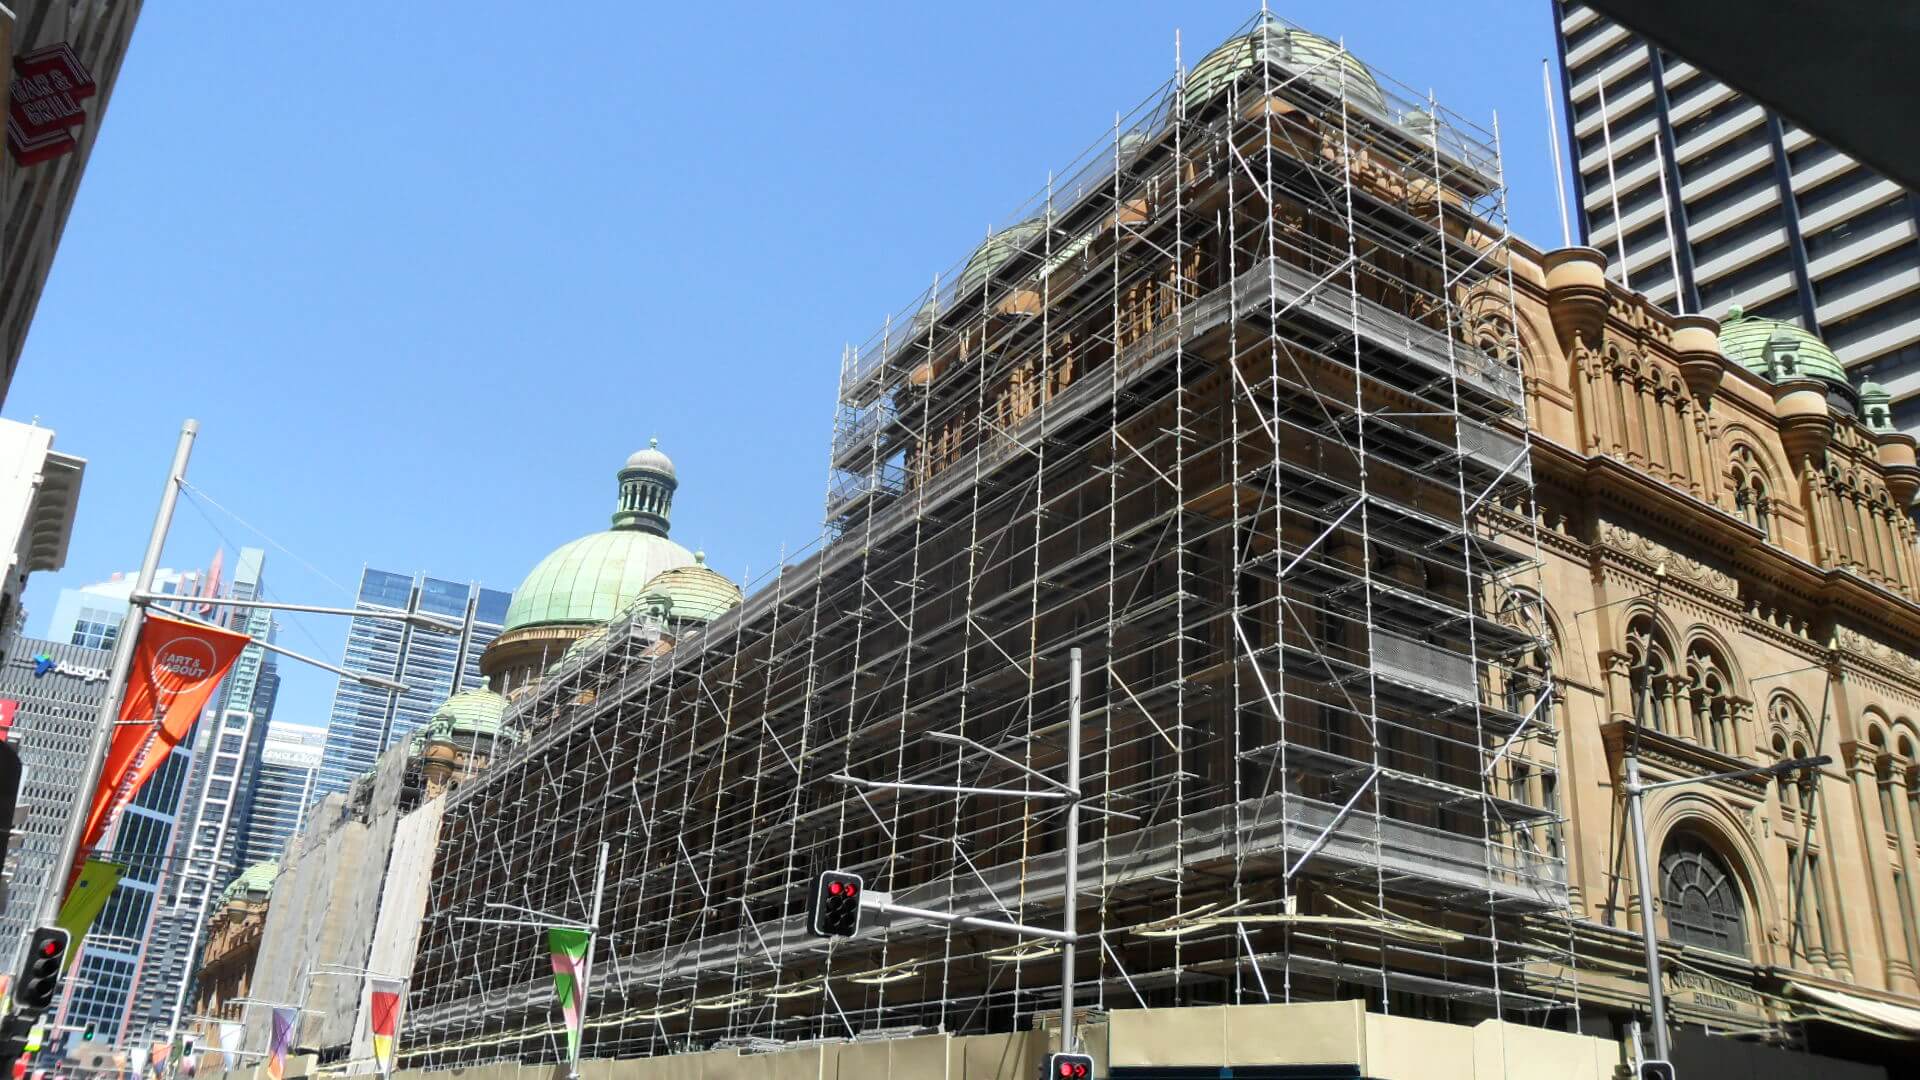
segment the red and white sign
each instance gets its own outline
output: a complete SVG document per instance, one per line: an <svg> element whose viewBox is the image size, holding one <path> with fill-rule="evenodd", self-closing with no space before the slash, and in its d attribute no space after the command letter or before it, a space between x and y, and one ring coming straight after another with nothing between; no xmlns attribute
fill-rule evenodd
<svg viewBox="0 0 1920 1080"><path fill-rule="evenodd" d="M84 123L87 117L81 102L97 93L97 85L67 43L57 43L14 58L13 73L8 99L7 138L8 148L19 165L26 166L60 156L74 150L77 144L70 130Z"/></svg>

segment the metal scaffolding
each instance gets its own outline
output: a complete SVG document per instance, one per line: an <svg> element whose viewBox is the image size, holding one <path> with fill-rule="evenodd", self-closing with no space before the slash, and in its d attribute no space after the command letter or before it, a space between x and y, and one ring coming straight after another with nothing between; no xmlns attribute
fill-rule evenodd
<svg viewBox="0 0 1920 1080"><path fill-rule="evenodd" d="M595 1058L917 1032L1015 1030L1059 1009L1057 948L926 920L895 919L831 944L804 931L807 884L823 868L854 869L902 904L1057 926L1067 843L1080 847L1080 1009L1365 997L1383 1012L1577 1024L1528 438L1514 335L1504 192L1496 138L1389 81L1332 43L1263 14L1128 115L976 251L843 359L822 544L760 581L743 607L667 649L626 621L553 671L509 713L521 744L450 798L413 983L406 1057L413 1066L553 1059L562 1034L535 932L478 922L497 903L579 919L588 911L598 845L613 845L584 1054ZM1032 777L1062 775L1069 649L1085 650L1084 827L1066 838L1063 800ZM834 773L912 786L1033 788L1028 800L832 783Z"/></svg>

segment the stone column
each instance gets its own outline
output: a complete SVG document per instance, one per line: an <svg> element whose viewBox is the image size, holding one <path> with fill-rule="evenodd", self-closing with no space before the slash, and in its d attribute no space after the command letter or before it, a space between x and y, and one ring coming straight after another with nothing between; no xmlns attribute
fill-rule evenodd
<svg viewBox="0 0 1920 1080"><path fill-rule="evenodd" d="M1885 960L1879 983L1885 989L1906 990L1913 981L1904 959L1904 942L1893 948L1898 934L1898 914L1891 905L1891 876L1887 867L1885 833L1879 803L1875 751L1854 743L1847 767L1859 822L1859 868L1867 879L1869 904L1879 953ZM1841 893L1842 903L1850 893Z"/></svg>
<svg viewBox="0 0 1920 1080"><path fill-rule="evenodd" d="M1894 953L1907 964L1910 977L1920 977L1913 969L1913 959L1906 946L1906 914L1920 914L1920 859L1916 859L1913 832L1908 803L1908 762L1894 758L1889 782L1893 793L1893 824L1898 846L1897 860L1901 868L1903 896L1895 894L1891 920L1901 931L1900 949ZM1911 928L1916 935L1920 935L1920 926Z"/></svg>
<svg viewBox="0 0 1920 1080"><path fill-rule="evenodd" d="M1755 702L1749 699L1730 699L1729 718L1729 732L1730 746L1726 752L1743 758L1758 752L1760 740L1756 737L1759 731Z"/></svg>
<svg viewBox="0 0 1920 1080"><path fill-rule="evenodd" d="M1821 774L1816 781L1818 786L1815 798L1816 827L1821 843L1820 875L1825 879L1823 890L1829 939L1826 944L1828 963L1841 978L1850 981L1854 978L1850 944L1850 921L1847 915L1839 872L1840 856L1843 850L1836 842L1833 813L1828 803L1833 785Z"/></svg>

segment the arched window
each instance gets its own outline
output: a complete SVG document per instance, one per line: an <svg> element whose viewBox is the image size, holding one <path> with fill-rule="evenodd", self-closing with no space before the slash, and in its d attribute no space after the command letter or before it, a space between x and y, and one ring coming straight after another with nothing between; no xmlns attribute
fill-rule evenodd
<svg viewBox="0 0 1920 1080"><path fill-rule="evenodd" d="M1732 452L1732 477L1736 511L1742 519L1759 530L1763 536L1770 539L1771 501L1766 479L1750 446L1739 445Z"/></svg>
<svg viewBox="0 0 1920 1080"><path fill-rule="evenodd" d="M1632 714L1636 723L1663 733L1671 733L1670 712L1667 699L1672 690L1673 667L1668 647L1647 618L1634 620L1628 629L1627 640Z"/></svg>
<svg viewBox="0 0 1920 1080"><path fill-rule="evenodd" d="M1805 712L1787 693L1777 693L1771 700L1768 711L1768 726L1773 732L1768 746L1775 761L1804 759L1810 756L1809 744L1813 734ZM1777 791L1782 808L1789 809L1797 808L1804 814L1812 814L1817 771L1804 770L1799 772L1778 774Z"/></svg>
<svg viewBox="0 0 1920 1080"><path fill-rule="evenodd" d="M1747 955L1743 901L1736 881L1719 855L1693 834L1677 833L1669 840L1661 859L1661 899L1665 912L1670 940L1740 956Z"/></svg>
<svg viewBox="0 0 1920 1080"><path fill-rule="evenodd" d="M1723 753L1731 754L1736 752L1733 728L1733 706L1727 669L1712 648L1696 642L1689 650L1687 661L1688 697L1692 737L1698 742Z"/></svg>
<svg viewBox="0 0 1920 1080"><path fill-rule="evenodd" d="M1519 651L1503 674L1502 703L1506 710L1519 716L1545 720L1553 719L1551 712L1557 706L1552 668L1552 654L1555 645L1553 631L1546 618L1544 602L1532 590L1514 589L1501 599L1498 620L1503 624L1523 632L1532 638L1532 643Z"/></svg>

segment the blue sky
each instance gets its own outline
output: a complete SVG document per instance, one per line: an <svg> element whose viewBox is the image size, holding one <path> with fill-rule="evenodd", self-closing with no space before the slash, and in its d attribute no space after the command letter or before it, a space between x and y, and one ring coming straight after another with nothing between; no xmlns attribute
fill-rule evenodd
<svg viewBox="0 0 1920 1080"><path fill-rule="evenodd" d="M202 421L190 479L229 512L183 503L165 561L202 566L215 548L270 539L267 587L278 598L345 605L363 563L510 588L553 546L605 526L623 457L656 435L680 468L674 535L730 576L759 572L818 534L839 353L912 297L1173 71L1176 29L1189 64L1257 12L1257 2L667 5L577 0L534 18L524 3L349 0L323 9L234 4L147 4L5 406L6 416L55 427L58 448L90 459L67 569L31 581L28 632L41 633L58 590L136 567L181 417ZM1538 65L1554 48L1545 0L1376 1L1277 5L1280 16L1346 43L1363 60L1484 125L1500 114L1516 231L1544 247L1559 242ZM324 724L334 678L290 664L276 720ZM285 644L339 661L344 621L311 615L282 623Z"/></svg>

